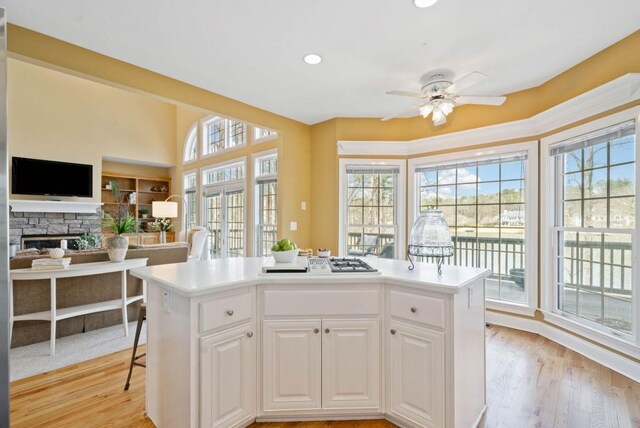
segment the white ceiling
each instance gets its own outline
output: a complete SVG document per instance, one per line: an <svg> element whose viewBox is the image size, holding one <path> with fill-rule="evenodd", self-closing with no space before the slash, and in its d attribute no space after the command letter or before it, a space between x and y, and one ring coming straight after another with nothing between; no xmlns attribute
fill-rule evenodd
<svg viewBox="0 0 640 428"><path fill-rule="evenodd" d="M418 91L421 74L434 69L449 69L459 78L476 69L490 77L465 93L477 95L501 95L536 86L612 44L640 28L640 0L441 0L429 9L417 9L411 0L201 0L3 0L10 22L131 63L282 115L310 124L336 117L382 117L415 104L414 99L385 95L388 90ZM315 66L306 65L301 58L309 52L321 53L324 62Z"/></svg>

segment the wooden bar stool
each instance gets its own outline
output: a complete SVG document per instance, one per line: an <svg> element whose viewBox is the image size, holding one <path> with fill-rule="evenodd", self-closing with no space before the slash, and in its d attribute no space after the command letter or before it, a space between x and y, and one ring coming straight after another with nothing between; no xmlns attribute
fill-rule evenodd
<svg viewBox="0 0 640 428"><path fill-rule="evenodd" d="M145 356L146 352L136 356L137 348L138 344L143 322L146 320L146 304L142 303L140 306L138 320L136 330L132 355L129 371L126 383L124 389L126 392L129 388L133 367L135 365L146 368L146 364L137 362L137 360Z"/></svg>

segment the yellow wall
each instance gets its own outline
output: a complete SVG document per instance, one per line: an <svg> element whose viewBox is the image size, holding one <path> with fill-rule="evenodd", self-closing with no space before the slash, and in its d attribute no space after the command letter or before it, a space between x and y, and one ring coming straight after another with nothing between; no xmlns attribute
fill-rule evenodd
<svg viewBox="0 0 640 428"><path fill-rule="evenodd" d="M211 112L275 130L280 133L280 192L287 197L280 197L280 227L283 233L303 247L309 246L310 209L300 210L300 202L309 202L310 186L309 164L310 138L310 126L301 123L147 70L9 23L7 43L10 56L58 70L87 79L147 95L160 100L194 109ZM175 159L181 159L181 152L184 136L174 127L172 153ZM176 167L172 171L174 190L178 190L181 167ZM288 227L290 220L299 223L297 232L284 231L283 226ZM236 152L227 155L231 158L241 154ZM173 117L180 119L177 113ZM264 144L260 149L267 148Z"/></svg>
<svg viewBox="0 0 640 428"><path fill-rule="evenodd" d="M155 99L72 76L14 59L8 59L8 129L9 155L83 163L94 165L94 200L100 200L100 176L103 156L170 165L175 163L175 106ZM10 195L11 198L35 199L35 196ZM60 198L74 200L79 198Z"/></svg>

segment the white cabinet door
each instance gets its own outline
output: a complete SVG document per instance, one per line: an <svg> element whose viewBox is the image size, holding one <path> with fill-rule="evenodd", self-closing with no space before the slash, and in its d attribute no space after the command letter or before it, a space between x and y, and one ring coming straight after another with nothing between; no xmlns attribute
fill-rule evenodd
<svg viewBox="0 0 640 428"><path fill-rule="evenodd" d="M387 334L390 344L389 363L389 404L391 413L402 420L405 418L423 427L443 427L445 410L445 375L444 352L444 333L424 328L391 321L390 330Z"/></svg>
<svg viewBox="0 0 640 428"><path fill-rule="evenodd" d="M349 408L361 410L379 410L381 393L380 340L380 320L322 320L322 403L324 409L336 409Z"/></svg>
<svg viewBox="0 0 640 428"><path fill-rule="evenodd" d="M265 412L321 408L321 320L267 321L263 323L263 337L264 341L263 356L263 406Z"/></svg>
<svg viewBox="0 0 640 428"><path fill-rule="evenodd" d="M201 339L201 427L205 428L214 427L231 427L243 424L255 417L256 377L256 350L254 324L250 323L206 338Z"/></svg>

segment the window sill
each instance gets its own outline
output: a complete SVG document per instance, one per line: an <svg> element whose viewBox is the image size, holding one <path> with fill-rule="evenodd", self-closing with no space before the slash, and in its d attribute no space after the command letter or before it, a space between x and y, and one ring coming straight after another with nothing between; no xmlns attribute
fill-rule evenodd
<svg viewBox="0 0 640 428"><path fill-rule="evenodd" d="M499 301L490 299L486 299L486 309L521 315L532 317L535 315L536 308L531 307L526 304L523 304L512 302Z"/></svg>
<svg viewBox="0 0 640 428"><path fill-rule="evenodd" d="M616 337L594 328L584 325L569 318L552 312L542 311L544 315L544 320L554 325L565 329L573 333L581 336L596 343L610 348L637 359L640 359L640 347L632 342L633 339L630 335L628 341L621 337Z"/></svg>

